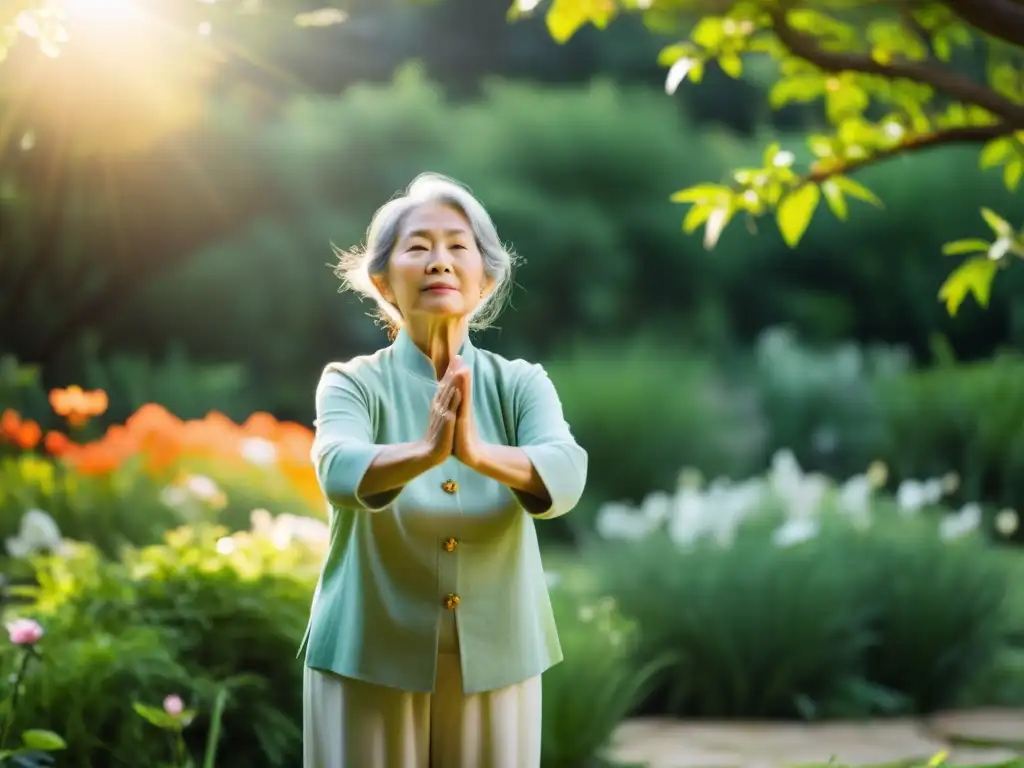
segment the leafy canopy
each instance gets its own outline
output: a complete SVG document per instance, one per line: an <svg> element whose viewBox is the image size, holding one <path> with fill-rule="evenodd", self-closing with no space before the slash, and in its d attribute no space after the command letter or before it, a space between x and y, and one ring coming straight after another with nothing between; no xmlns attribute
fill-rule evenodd
<svg viewBox="0 0 1024 768"><path fill-rule="evenodd" d="M866 165L941 145L972 144L979 146L981 170L999 169L1008 190L1016 191L1024 178L1024 0L577 0L551 0L545 11L551 37L563 43L588 22L603 29L620 13L642 13L649 27L660 32L688 29L688 37L662 50L658 61L667 68L666 89L671 94L686 81L698 83L712 61L731 78L741 78L748 55L760 54L776 61L779 73L768 95L774 110L795 103L823 102L828 129L806 137L812 162L799 168L795 155L774 144L766 148L760 167L736 169L729 184L702 184L676 192L672 200L689 205L682 227L689 234L703 227L705 247L714 248L726 226L736 218L773 215L786 244L796 247L817 210L825 204L839 220L847 219L850 199L881 207L882 201L852 177ZM938 295L953 315L969 293L982 306L987 305L994 275L1014 256L1024 259L1024 226L1017 230L990 209L981 211L993 234L992 240L969 239L946 244L946 254L968 257L944 282ZM519 0L510 13L512 18L537 10L538 0ZM964 72L977 69L975 78Z"/></svg>

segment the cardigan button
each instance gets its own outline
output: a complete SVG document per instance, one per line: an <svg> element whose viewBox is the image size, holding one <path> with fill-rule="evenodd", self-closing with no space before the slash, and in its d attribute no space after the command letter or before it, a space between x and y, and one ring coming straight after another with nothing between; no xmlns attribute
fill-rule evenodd
<svg viewBox="0 0 1024 768"><path fill-rule="evenodd" d="M443 543L443 547L445 551L451 553L456 549L457 545L457 540L452 537L448 537Z"/></svg>
<svg viewBox="0 0 1024 768"><path fill-rule="evenodd" d="M458 490L458 484L453 480L447 480L440 485L443 491L449 494L455 494Z"/></svg>
<svg viewBox="0 0 1024 768"><path fill-rule="evenodd" d="M444 603L446 609L452 612L456 608L460 601L459 596L453 593L449 593L445 598Z"/></svg>

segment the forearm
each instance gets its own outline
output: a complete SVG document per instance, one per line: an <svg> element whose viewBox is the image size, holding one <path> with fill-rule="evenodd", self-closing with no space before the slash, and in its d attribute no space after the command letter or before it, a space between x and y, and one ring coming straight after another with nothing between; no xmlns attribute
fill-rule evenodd
<svg viewBox="0 0 1024 768"><path fill-rule="evenodd" d="M359 496L367 498L399 489L437 464L430 454L429 447L422 442L390 444L383 447L370 464L358 487Z"/></svg>
<svg viewBox="0 0 1024 768"><path fill-rule="evenodd" d="M534 497L547 506L551 503L550 494L529 456L521 448L496 444L482 444L469 464L472 469L514 490Z"/></svg>

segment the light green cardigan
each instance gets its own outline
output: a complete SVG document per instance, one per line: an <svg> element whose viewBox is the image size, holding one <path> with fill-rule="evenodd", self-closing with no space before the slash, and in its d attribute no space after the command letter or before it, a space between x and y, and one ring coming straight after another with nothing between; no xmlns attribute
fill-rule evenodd
<svg viewBox="0 0 1024 768"><path fill-rule="evenodd" d="M382 445L417 440L425 435L430 405L438 386L431 362L402 331L393 344L373 354L326 366L316 393L316 436L311 454L321 487L331 506L330 543L314 598L309 624L299 654L311 668L406 691L433 691L441 614L446 610L455 610L465 694L503 688L542 673L562 659L533 520L558 517L575 507L585 487L588 457L569 431L557 393L542 366L508 359L466 343L459 353L472 370L472 402L477 428L483 441L521 447L531 460L553 499L550 508L530 514L516 492L450 458L372 505L357 495L357 487Z"/></svg>

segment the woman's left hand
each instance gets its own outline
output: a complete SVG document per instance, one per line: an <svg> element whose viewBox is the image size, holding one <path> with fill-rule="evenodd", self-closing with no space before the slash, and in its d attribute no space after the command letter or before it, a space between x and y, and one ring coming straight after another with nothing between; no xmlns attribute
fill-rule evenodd
<svg viewBox="0 0 1024 768"><path fill-rule="evenodd" d="M472 467L481 453L481 443L473 415L472 406L470 369L459 357L454 357L451 365L456 373L454 379L461 397L460 403L456 413L456 420L453 450L453 455L465 465Z"/></svg>

